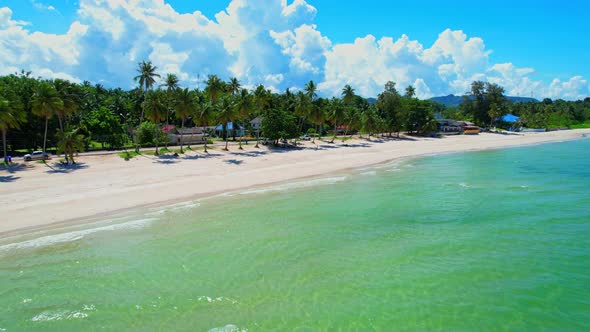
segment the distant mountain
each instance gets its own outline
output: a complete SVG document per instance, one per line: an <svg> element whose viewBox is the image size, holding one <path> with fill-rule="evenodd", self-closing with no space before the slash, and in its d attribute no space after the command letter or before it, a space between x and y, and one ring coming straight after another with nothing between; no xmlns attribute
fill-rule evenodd
<svg viewBox="0 0 590 332"><path fill-rule="evenodd" d="M446 106L454 107L459 106L462 102L462 96L456 96L452 94L451 95L431 98L429 100L437 102ZM523 103L530 102L537 102L539 101L533 98L523 97L517 97L507 96L506 98L510 101L514 103L525 102Z"/></svg>

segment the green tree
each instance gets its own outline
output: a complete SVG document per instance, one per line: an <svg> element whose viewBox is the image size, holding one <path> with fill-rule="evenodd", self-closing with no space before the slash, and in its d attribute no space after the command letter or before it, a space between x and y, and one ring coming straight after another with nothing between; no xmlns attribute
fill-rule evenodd
<svg viewBox="0 0 590 332"><path fill-rule="evenodd" d="M234 95L238 93L240 91L241 85L238 79L234 77L232 77L228 83L227 86L227 92L232 95Z"/></svg>
<svg viewBox="0 0 590 332"><path fill-rule="evenodd" d="M350 105L354 100L355 96L355 91L351 86L347 84L342 90L342 95L343 101L346 105Z"/></svg>
<svg viewBox="0 0 590 332"><path fill-rule="evenodd" d="M253 103L252 96L247 89L241 89L236 102L236 110L235 114L236 122L242 122L241 120L247 119L249 118L253 108ZM242 141L243 135L241 135L239 143L239 149L241 150L243 149L242 145Z"/></svg>
<svg viewBox="0 0 590 332"><path fill-rule="evenodd" d="M266 111L270 106L270 102L271 98L270 93L264 86L260 84L256 88L254 92L254 98L259 117L260 115L263 119ZM259 148L260 128L257 132L257 140L255 148Z"/></svg>
<svg viewBox="0 0 590 332"><path fill-rule="evenodd" d="M84 151L84 136L79 133L79 129L66 129L65 131L59 130L57 134L58 141L57 150L58 154L65 153L68 164L75 164L74 154Z"/></svg>
<svg viewBox="0 0 590 332"><path fill-rule="evenodd" d="M166 115L166 127L169 127L170 111L175 109L175 100L176 92L179 88L179 79L176 74L169 73L164 77L164 82L161 86L166 86L166 100L167 104L166 110L167 108ZM166 140L166 148L168 143L168 140Z"/></svg>
<svg viewBox="0 0 590 332"><path fill-rule="evenodd" d="M74 86L68 81L57 79L54 82L55 87L59 97L63 103L63 107L56 110L56 114L58 118L60 128L63 132L64 128L63 123L67 117L71 116L77 111L78 107L78 102L77 97L72 91Z"/></svg>
<svg viewBox="0 0 590 332"><path fill-rule="evenodd" d="M64 105L63 101L59 98L58 94L53 84L49 81L45 81L40 84L34 94L31 101L32 105L32 110L34 114L44 119L45 119L45 127L43 143L43 152L46 152L47 131L49 119L60 110L63 109Z"/></svg>
<svg viewBox="0 0 590 332"><path fill-rule="evenodd" d="M217 110L215 104L209 101L204 101L196 111L193 117L195 119L195 123L200 126L207 127L215 120ZM208 153L207 145L208 139L205 140L204 151L206 153Z"/></svg>
<svg viewBox="0 0 590 332"><path fill-rule="evenodd" d="M362 130L368 133L368 138L370 141L370 137L374 132L374 131L378 129L378 125L379 119L377 114L374 108L370 107L369 109L362 113Z"/></svg>
<svg viewBox="0 0 590 332"><path fill-rule="evenodd" d="M181 120L181 128L184 129L185 123L190 116L197 108L197 99L193 91L191 91L187 88L183 89L180 89L176 91L175 106L174 104L176 117ZM183 148L183 140L181 139L180 153L184 153Z"/></svg>
<svg viewBox="0 0 590 332"><path fill-rule="evenodd" d="M217 120L221 122L224 134L225 142L225 146L224 150L228 152L228 126L231 121L235 118L236 114L236 109L235 104L231 96L226 96L221 98L218 105Z"/></svg>
<svg viewBox="0 0 590 332"><path fill-rule="evenodd" d="M403 95L407 98L413 98L416 94L415 88L411 85L410 85L406 88L405 93L405 95Z"/></svg>
<svg viewBox="0 0 590 332"><path fill-rule="evenodd" d="M223 92L225 88L224 85L223 81L216 75L210 75L206 83L207 87L205 88L205 92L209 95L210 101L214 104L216 103L219 97Z"/></svg>
<svg viewBox="0 0 590 332"><path fill-rule="evenodd" d="M295 118L293 114L279 109L272 108L267 111L265 116L262 120L261 126L266 138L274 141L276 146L280 139L284 138L285 139L297 137Z"/></svg>
<svg viewBox="0 0 590 332"><path fill-rule="evenodd" d="M160 130L159 125L161 121L165 118L167 109L165 101L163 99L163 94L159 91L150 91L146 97L146 99L144 102L144 108L148 119L155 124L154 130L155 138L155 155L158 156L159 154L158 145L160 138Z"/></svg>
<svg viewBox="0 0 590 332"><path fill-rule="evenodd" d="M345 117L345 108L343 102L339 99L333 98L330 103L330 112L328 115L329 119L333 122L334 126L334 135L331 141L333 144L337 136L338 130L338 126L344 121Z"/></svg>
<svg viewBox="0 0 590 332"><path fill-rule="evenodd" d="M156 73L157 67L153 65L151 61L147 62L143 61L138 64L138 70L137 68L138 75L133 79L139 83L139 87L144 93L144 100L146 97L147 91L152 89L152 88L155 83L155 78L161 76ZM142 108L141 118L140 121L143 121L145 110L145 108Z"/></svg>
<svg viewBox="0 0 590 332"><path fill-rule="evenodd" d="M0 130L2 133L4 159L4 163L8 162L7 156L7 133L9 129L19 129L21 124L27 120L26 115L16 95L7 87L0 85Z"/></svg>

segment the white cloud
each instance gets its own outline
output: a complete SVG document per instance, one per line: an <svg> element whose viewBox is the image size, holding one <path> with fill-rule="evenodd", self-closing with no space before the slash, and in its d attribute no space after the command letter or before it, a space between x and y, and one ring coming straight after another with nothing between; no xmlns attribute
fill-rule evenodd
<svg viewBox="0 0 590 332"><path fill-rule="evenodd" d="M225 10L210 18L199 12L181 14L163 0L80 0L77 19L67 33L59 35L27 30L28 22L14 21L9 7L0 9L0 75L23 69L33 70L35 75L66 78L76 81L89 80L109 86L132 87L137 63L143 60L151 60L162 74L168 72L177 74L184 84L195 87L210 74L217 74L225 80L234 75L247 87L262 83L274 91L300 88L311 79L318 83L320 95L339 95L344 84L350 84L363 96L377 96L387 81L395 81L400 92L409 84L415 85L418 97L425 98L438 95L465 93L473 80L485 80L503 85L509 95L529 96L574 99L590 95L588 80L576 76L564 81L557 79L550 83L534 80L535 69L517 67L511 63L491 64L490 53L482 38L468 36L462 31L444 30L429 48L405 35L397 39L386 37L378 39L371 35L357 38L354 42L335 44L313 24L318 10L305 0L296 0L288 4L287 0L232 0ZM49 10L49 6L37 1L32 2Z"/></svg>
<svg viewBox="0 0 590 332"><path fill-rule="evenodd" d="M33 0L31 0L32 5L36 8L40 10L44 10L49 11L59 12L55 7L51 5L45 4L41 2Z"/></svg>

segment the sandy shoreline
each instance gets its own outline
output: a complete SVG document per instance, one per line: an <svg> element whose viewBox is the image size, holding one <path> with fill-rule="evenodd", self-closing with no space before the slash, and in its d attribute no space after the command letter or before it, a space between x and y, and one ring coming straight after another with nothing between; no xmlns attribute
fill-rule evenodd
<svg viewBox="0 0 590 332"><path fill-rule="evenodd" d="M45 165L33 162L7 170L0 170L0 234L6 235L25 230L32 230L66 222L71 224L142 207L170 204L223 193L330 174L369 166L402 158L436 154L510 147L578 139L590 133L590 129L542 133L528 133L521 135L482 134L478 136L451 136L440 139L424 138L409 140L387 140L370 142L366 140L347 141L348 147L337 141L335 145L322 142L318 151L307 142L307 148L299 150L282 150L270 151L265 148L257 149L250 143L242 152L235 146L230 146L230 152L224 152L219 149L211 150L209 155L199 152L192 152L177 158L160 158L145 156L126 161L115 155L81 157L77 169L62 169L53 164L54 160Z"/></svg>

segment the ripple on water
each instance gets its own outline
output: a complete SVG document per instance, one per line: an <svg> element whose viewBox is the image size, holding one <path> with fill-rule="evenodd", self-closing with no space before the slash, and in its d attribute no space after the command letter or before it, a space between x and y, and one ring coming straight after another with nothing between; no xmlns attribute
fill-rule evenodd
<svg viewBox="0 0 590 332"><path fill-rule="evenodd" d="M246 332L249 330L246 328L241 328L237 326L232 324L228 324L228 325L221 327L216 327L209 330L208 332Z"/></svg>

